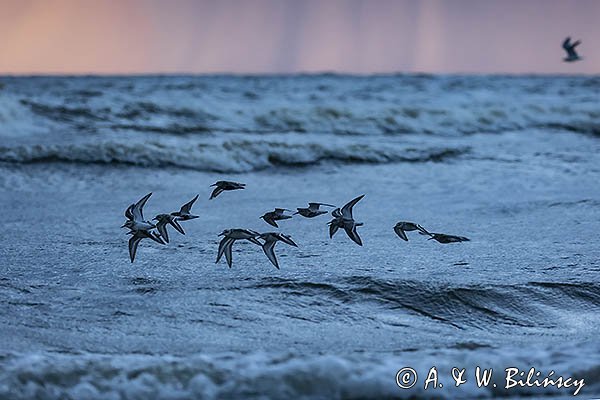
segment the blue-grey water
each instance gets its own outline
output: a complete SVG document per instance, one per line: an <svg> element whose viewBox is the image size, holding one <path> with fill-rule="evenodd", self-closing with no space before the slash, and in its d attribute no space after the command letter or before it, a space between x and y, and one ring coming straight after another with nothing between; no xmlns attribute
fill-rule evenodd
<svg viewBox="0 0 600 400"><path fill-rule="evenodd" d="M572 398L574 388L502 388L504 368L517 367L586 380L579 397L600 397L600 78L556 76L441 76L419 75L363 76L309 75L304 76L0 77L0 207L2 214L0 260L0 398L21 399L222 399L340 399L517 397ZM274 269L258 246L246 241L234 244L233 267L215 262L221 230L242 227L264 232L276 230L258 218L275 207L297 208L312 200L340 205L361 194L367 195L353 210L365 246L358 247L341 232L328 238L328 215L307 219L298 216L280 223L280 231L291 235L300 247L276 245L281 270ZM148 192L154 192L144 209L147 217L175 210L198 193L200 197L192 209L200 218L184 222L185 237L172 230L168 246L142 240L135 263L129 261L123 210ZM400 220L418 222L430 231L470 237L470 242L443 245L410 231L408 243L399 239L391 228ZM223 179L245 182L248 188L208 200L213 182ZM396 371L409 365L420 374L416 387L404 390L396 385ZM474 367L494 368L496 388L475 386ZM424 390L424 379L432 365L437 367L444 388ZM450 373L452 367L467 368L467 383L455 389Z"/></svg>

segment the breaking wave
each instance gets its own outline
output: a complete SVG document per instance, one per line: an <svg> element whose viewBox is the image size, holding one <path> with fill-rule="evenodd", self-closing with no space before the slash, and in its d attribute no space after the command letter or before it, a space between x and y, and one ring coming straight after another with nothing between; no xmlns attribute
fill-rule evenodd
<svg viewBox="0 0 600 400"><path fill-rule="evenodd" d="M303 75L287 77L200 76L88 78L58 77L5 79L0 95L0 136L16 136L45 127L49 135L61 136L65 131L114 133L114 131L171 134L188 134L230 132L258 134L286 132L368 136L419 134L447 136L535 129L560 130L600 136L600 107L597 101L598 79L593 77L532 77L399 75L383 76Z"/></svg>
<svg viewBox="0 0 600 400"><path fill-rule="evenodd" d="M271 142L272 141L229 140L218 144L177 142L145 141L141 143L125 143L121 141L114 141L74 144L22 145L11 147L0 146L0 161L20 164L37 163L62 162L82 164L114 164L133 165L145 167L160 167L171 166L202 171L231 172L245 172L278 166L297 167L304 167L326 162L356 163L429 162L438 162L458 157L468 152L468 148L430 148L418 149L407 146L388 146L372 144L355 144L348 142L326 144L317 142L299 143Z"/></svg>
<svg viewBox="0 0 600 400"><path fill-rule="evenodd" d="M586 381L580 395L587 396L599 390L600 361L598 356L575 362L573 357L568 357L569 351L582 351L582 347L563 346L555 349L540 349L524 356L516 349L483 348L411 352L396 356L370 355L306 355L257 353L177 356L132 354L128 355L43 353L20 354L16 353L3 354L0 366L0 397L14 399L145 399L149 398L170 399L341 399L435 399L478 398L548 396L572 396L574 388L539 387L518 387L506 390L501 387L476 387L474 378L457 388L447 383L443 388L424 390L422 380L432 365L436 366L441 377L448 379L451 369L459 362L461 366L473 368L486 359L486 366L498 372L508 367L518 367L527 371L531 364L543 365L542 371L547 374L552 369ZM410 390L400 389L395 382L396 372L410 364L420 375L421 381Z"/></svg>

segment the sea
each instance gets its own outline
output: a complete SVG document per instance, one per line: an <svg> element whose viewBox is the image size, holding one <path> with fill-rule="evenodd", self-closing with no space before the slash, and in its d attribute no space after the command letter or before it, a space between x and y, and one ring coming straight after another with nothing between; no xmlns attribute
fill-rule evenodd
<svg viewBox="0 0 600 400"><path fill-rule="evenodd" d="M292 75L26 76L0 76L0 356L0 399L469 399L473 398L554 399L600 398L600 76L534 75L438 75L418 74L350 75L324 73ZM130 263L124 210L149 192L153 192L144 209L145 218L175 211L198 194L192 212L200 218L181 222L185 235L170 229L170 244L141 241L135 261ZM364 193L353 212L364 246L353 243L342 230L329 238L329 214L309 219L296 215L273 228L259 217L277 207L293 210L315 201L339 206ZM233 265L215 263L221 232L232 227L291 235L298 248L279 243L275 248L281 269L274 268L258 245L240 240L233 245ZM392 230L398 221L416 222L429 231L468 237L468 242L443 244L412 231L404 242ZM246 189L225 192L210 201L211 185L220 179L246 183ZM485 370L492 376L487 383L478 380Z"/></svg>

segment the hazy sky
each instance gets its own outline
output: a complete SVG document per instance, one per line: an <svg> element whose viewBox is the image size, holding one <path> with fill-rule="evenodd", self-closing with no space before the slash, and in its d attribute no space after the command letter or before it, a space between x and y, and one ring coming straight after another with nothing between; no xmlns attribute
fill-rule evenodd
<svg viewBox="0 0 600 400"><path fill-rule="evenodd" d="M258 0L0 0L0 73L75 73L234 72L238 73L331 71L365 73L402 71L407 72L600 73L600 0ZM579 50L585 60L574 64L562 63L561 41L567 34L583 41Z"/></svg>

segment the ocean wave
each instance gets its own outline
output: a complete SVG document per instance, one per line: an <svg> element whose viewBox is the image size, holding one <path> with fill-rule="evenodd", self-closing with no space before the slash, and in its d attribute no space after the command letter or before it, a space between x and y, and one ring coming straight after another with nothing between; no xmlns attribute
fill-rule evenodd
<svg viewBox="0 0 600 400"><path fill-rule="evenodd" d="M51 105L24 99L19 102L30 109L33 113L43 117L45 117L55 122L68 122L80 119L86 121L99 121L106 120L110 111L108 108L102 109L90 109L89 107L81 106Z"/></svg>
<svg viewBox="0 0 600 400"><path fill-rule="evenodd" d="M255 287L264 288L275 288L287 291L290 296L319 296L343 303L373 303L386 310L408 313L449 325L458 329L473 327L485 330L505 331L507 327L536 328L553 328L566 323L558 310L553 315L548 308L550 304L554 310L575 309L590 312L600 310L600 285L592 283L570 283L536 282L513 285L484 285L454 286L443 283L428 283L406 280L382 280L370 277L357 276L348 278L336 283L318 283L279 278L266 278Z"/></svg>
<svg viewBox="0 0 600 400"><path fill-rule="evenodd" d="M149 399L298 399L422 399L491 398L499 396L513 398L548 395L571 396L576 388L536 387L517 387L507 390L499 386L477 388L474 378L457 388L447 383L443 388L424 390L423 381L431 366L436 366L441 379L449 380L451 368L457 366L472 370L478 365L495 370L497 375L507 367L519 367L526 371L534 364L547 375L552 368L556 373L586 380L580 395L588 396L599 391L600 359L596 346L582 343L577 346L563 345L552 348L491 348L471 344L458 349L434 349L397 355L365 354L333 355L300 355L291 353L273 354L262 352L242 354L210 354L182 356L129 354L117 355L87 353L79 354L51 353L7 353L1 355L0 372L0 397L14 399ZM420 382L411 389L400 389L395 382L396 372L408 364L420 374ZM567 356L571 350L576 354L587 347L591 356L584 359Z"/></svg>
<svg viewBox="0 0 600 400"><path fill-rule="evenodd" d="M0 111L0 118L4 123L0 130L2 136L19 135L13 128L29 131L39 129L40 125L48 127L47 134L58 135L67 130L103 132L125 129L141 132L170 134L214 132L314 133L368 136L418 134L452 136L538 129L567 131L598 136L600 132L600 108L596 99L597 79L545 77L448 77L424 76L353 77L316 75L291 77L167 77L163 79L137 78L74 78L14 79L0 92L0 104L12 112Z"/></svg>
<svg viewBox="0 0 600 400"><path fill-rule="evenodd" d="M131 143L118 141L111 141L75 144L23 145L8 147L0 146L0 161L21 164L61 162L83 164L112 164L133 165L145 167L164 167L168 166L205 171L230 172L244 172L264 169L276 166L301 167L314 165L325 162L338 162L345 163L440 162L458 157L468 152L469 148L429 148L419 149L408 146L392 146L361 144L349 142L323 144L318 142L298 143L275 142L260 140L229 140L219 144L201 143L148 141Z"/></svg>
<svg viewBox="0 0 600 400"><path fill-rule="evenodd" d="M151 102L135 102L123 104L120 109L114 110L115 104L96 107L85 105L48 104L22 99L19 103L29 108L15 113L14 117L23 118L27 111L44 118L46 125L55 124L65 125L66 129L103 131L127 130L141 132L179 135L184 134L210 132L234 132L255 134L284 133L313 133L356 136L423 134L439 136L457 136L481 133L495 133L533 129L552 131L564 131L600 136L599 109L579 110L569 107L560 108L524 105L520 109L506 104L472 105L404 106L392 107L381 105L358 109L350 105L324 106L306 106L270 107L253 112L243 112L239 110L228 110L226 115L218 116L201 108L180 107L164 105ZM5 118L9 123L14 122L11 118Z"/></svg>

